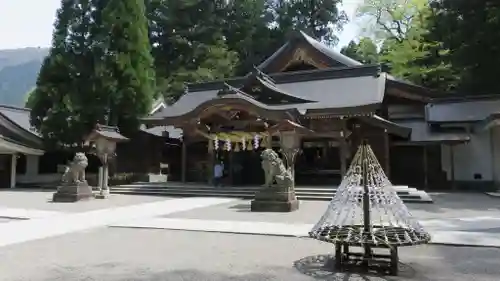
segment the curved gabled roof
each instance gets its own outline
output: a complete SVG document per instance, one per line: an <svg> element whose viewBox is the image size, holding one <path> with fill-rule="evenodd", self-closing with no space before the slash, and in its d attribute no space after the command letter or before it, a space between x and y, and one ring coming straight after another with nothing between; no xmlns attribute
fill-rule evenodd
<svg viewBox="0 0 500 281"><path fill-rule="evenodd" d="M290 49L294 49L298 44L303 43L307 44L317 51L321 53L332 60L330 62L330 67L340 67L338 66L350 67L364 65L360 62L346 56L334 50L330 47L306 34L305 32L301 31L295 31L292 36L290 40L283 45L272 55L259 65L256 67L259 69L266 72L266 68L274 61L282 55L286 53Z"/></svg>
<svg viewBox="0 0 500 281"><path fill-rule="evenodd" d="M253 93L254 87L258 87L261 89L266 90L269 97L279 101L278 103L272 105L282 104L296 104L316 102L315 100L307 99L292 94L278 87L275 83L273 79L256 68L253 72L248 75L246 80L240 88L239 86L239 90L245 93ZM266 104L271 105L271 104L261 101L262 103Z"/></svg>
<svg viewBox="0 0 500 281"><path fill-rule="evenodd" d="M0 105L0 126L4 127L7 131L8 137L12 138L29 146L34 147L42 147L42 138L36 131L32 129L30 122L30 111L29 109L10 106L4 105Z"/></svg>

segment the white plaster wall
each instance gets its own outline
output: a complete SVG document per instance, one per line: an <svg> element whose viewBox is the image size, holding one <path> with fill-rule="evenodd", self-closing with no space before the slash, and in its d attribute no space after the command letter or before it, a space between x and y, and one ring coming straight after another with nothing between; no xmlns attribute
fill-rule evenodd
<svg viewBox="0 0 500 281"><path fill-rule="evenodd" d="M492 150L490 140L490 131L482 131L471 135L471 141L465 144L454 145L453 151L454 149L455 179L457 181L489 181L493 180ZM447 174L447 179L451 181L450 149L449 145L442 145L441 156L443 169ZM475 180L473 175L477 173L482 175L482 180Z"/></svg>

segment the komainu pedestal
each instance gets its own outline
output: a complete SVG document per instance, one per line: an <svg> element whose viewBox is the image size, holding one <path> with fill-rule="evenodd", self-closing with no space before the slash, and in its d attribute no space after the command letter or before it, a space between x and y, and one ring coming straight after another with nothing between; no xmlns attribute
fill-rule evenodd
<svg viewBox="0 0 500 281"><path fill-rule="evenodd" d="M294 182L292 174L290 170L285 168L284 164L277 154L271 149L266 149L261 153L262 163L262 167L265 173L265 183L263 188L257 192L254 199L251 203L251 211L260 212L289 212L297 210L299 206L299 202L296 197L294 189ZM273 185L275 181L277 185Z"/></svg>
<svg viewBox="0 0 500 281"><path fill-rule="evenodd" d="M62 177L62 182L55 193L53 195L53 202L74 202L88 199L93 198L93 194L91 186L89 186L85 178L85 170L88 165L88 160L84 153L76 153L73 159L66 168L64 173Z"/></svg>
<svg viewBox="0 0 500 281"><path fill-rule="evenodd" d="M53 194L53 202L74 202L82 200L87 200L93 198L92 187L87 184L87 182L79 182L81 183L68 184L64 184L58 187L57 192Z"/></svg>

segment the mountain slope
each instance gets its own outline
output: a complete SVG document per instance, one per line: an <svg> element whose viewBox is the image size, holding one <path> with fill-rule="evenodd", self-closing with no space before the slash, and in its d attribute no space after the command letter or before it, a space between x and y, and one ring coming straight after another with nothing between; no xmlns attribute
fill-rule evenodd
<svg viewBox="0 0 500 281"><path fill-rule="evenodd" d="M23 49L0 50L0 104L4 104L16 106L24 106L25 96L28 91L35 86L38 73L43 59L48 53L48 48L21 48Z"/></svg>

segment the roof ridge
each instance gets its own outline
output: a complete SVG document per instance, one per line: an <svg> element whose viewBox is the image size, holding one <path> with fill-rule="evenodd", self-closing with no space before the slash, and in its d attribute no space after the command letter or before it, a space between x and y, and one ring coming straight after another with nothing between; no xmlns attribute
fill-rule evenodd
<svg viewBox="0 0 500 281"><path fill-rule="evenodd" d="M24 107L13 106L13 105L0 104L0 108L10 109L17 110L27 111L27 112L31 111L31 109Z"/></svg>

